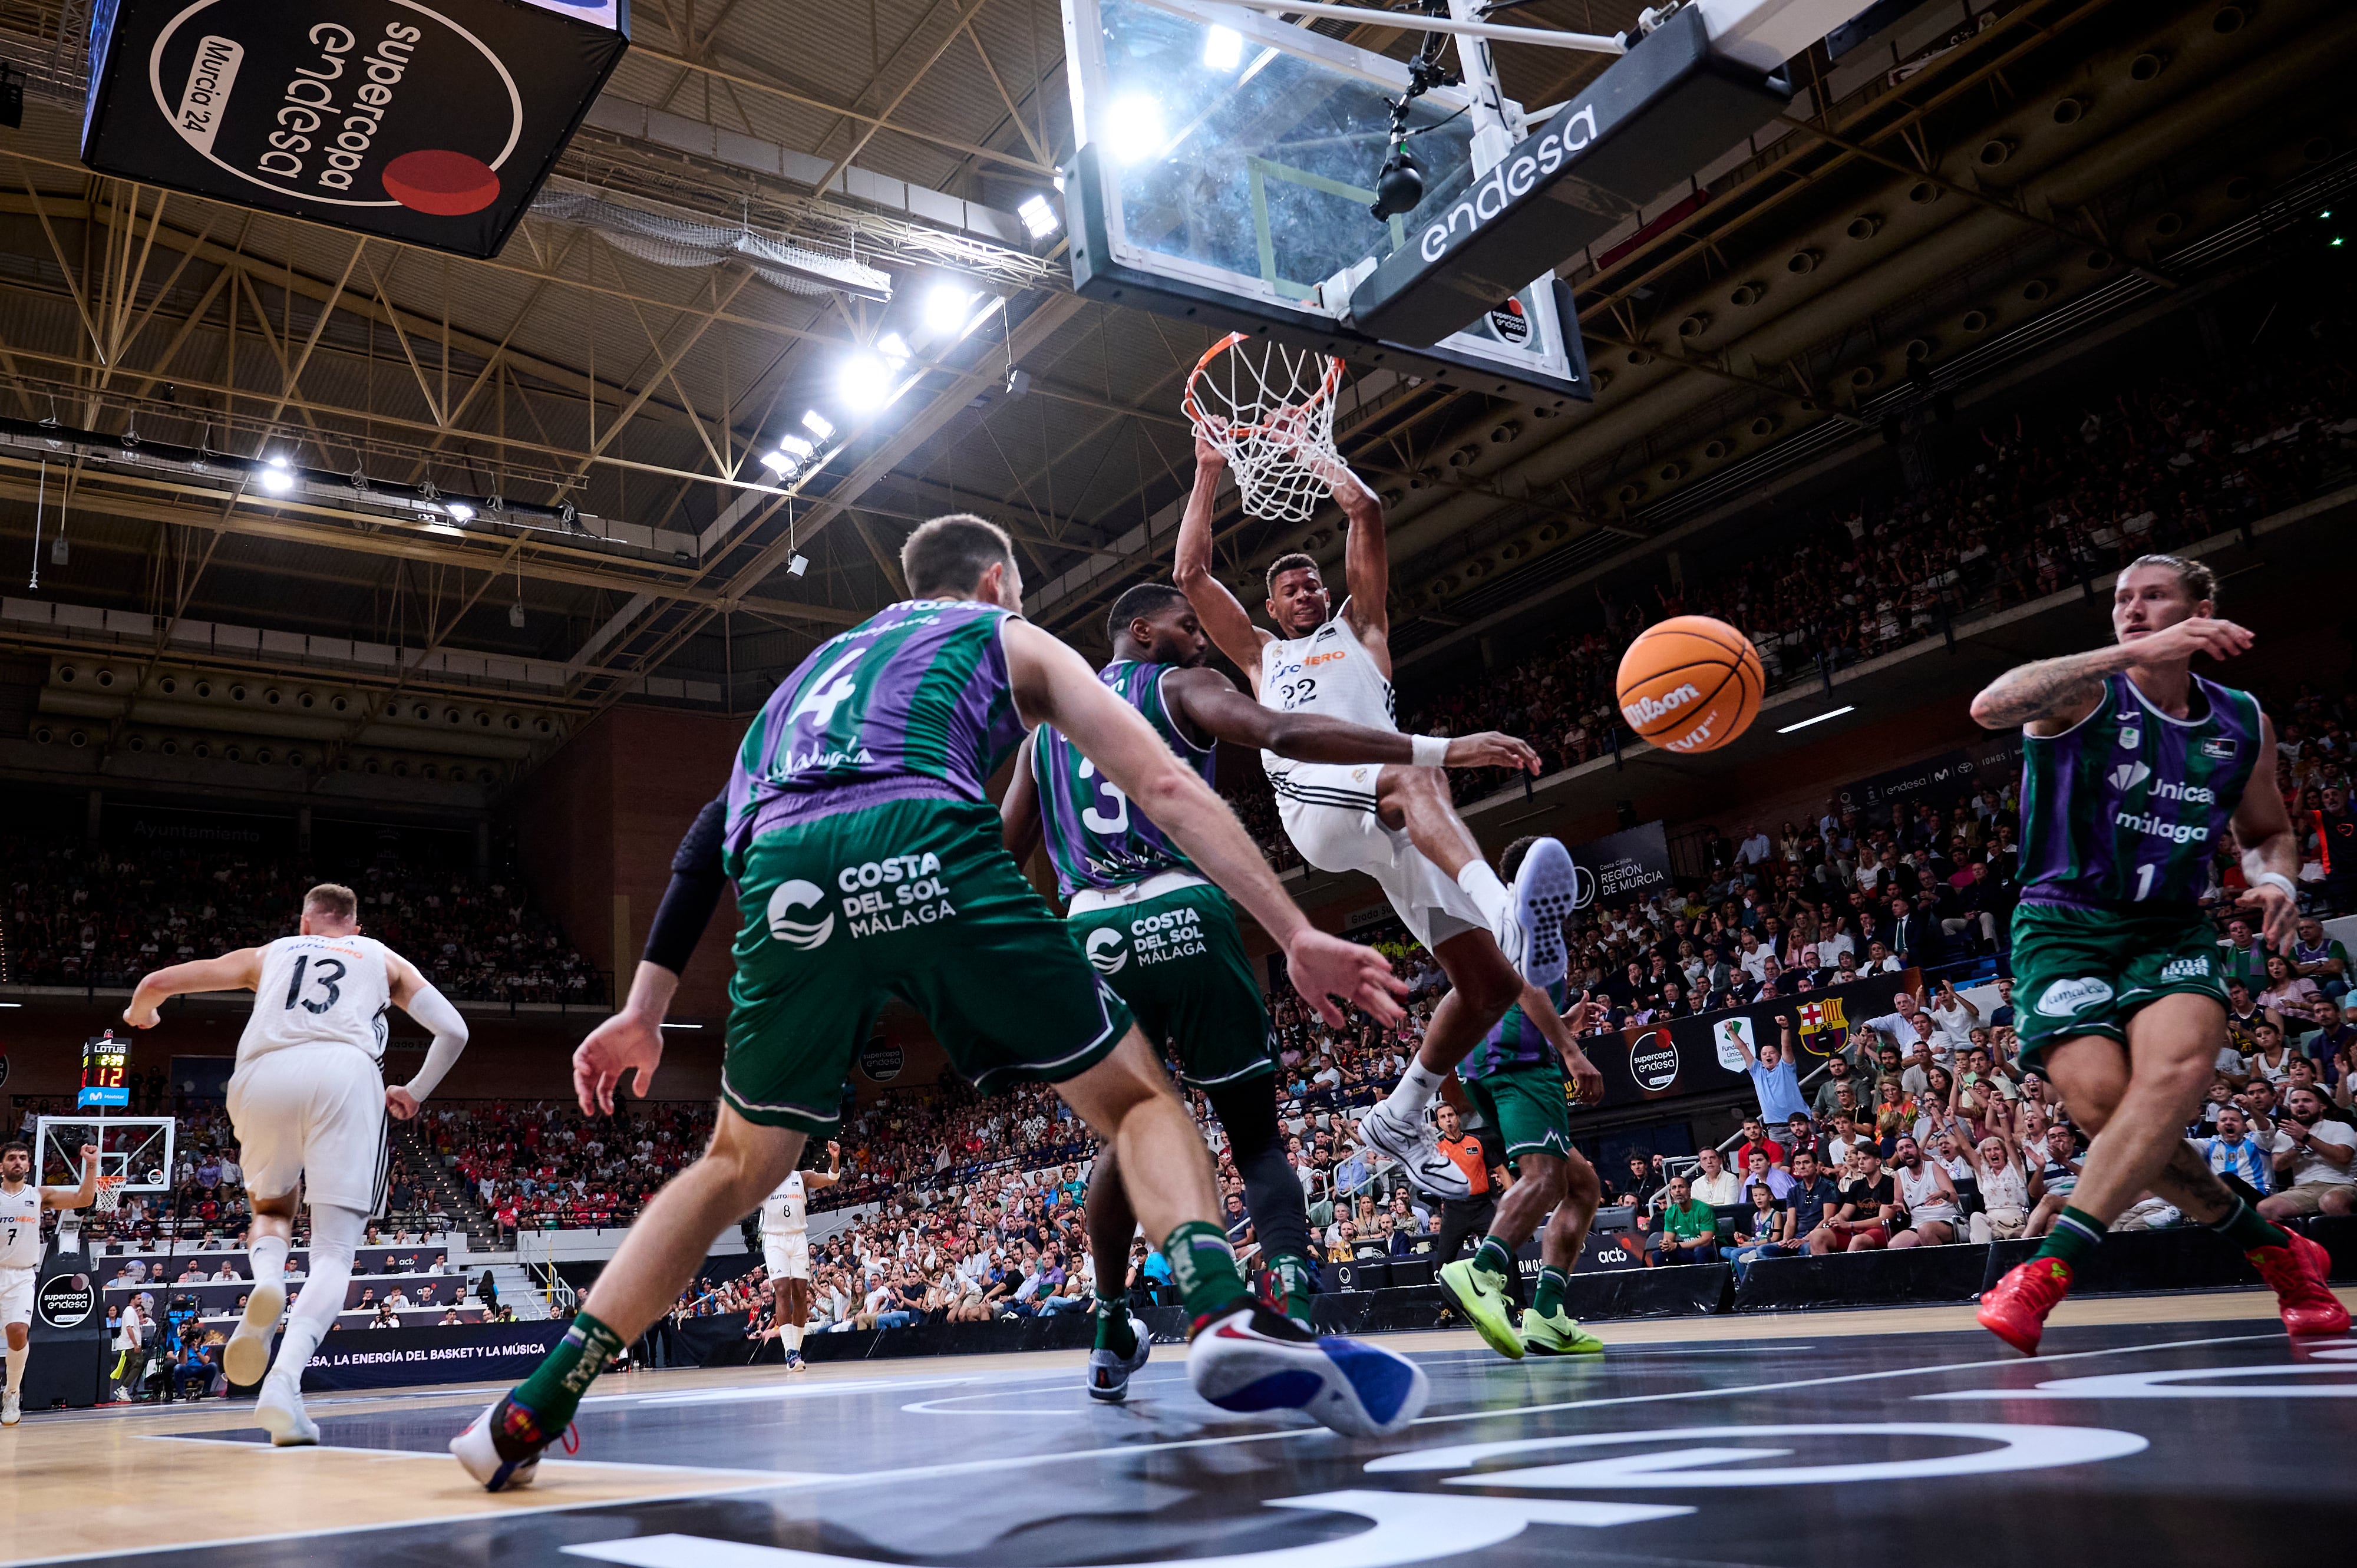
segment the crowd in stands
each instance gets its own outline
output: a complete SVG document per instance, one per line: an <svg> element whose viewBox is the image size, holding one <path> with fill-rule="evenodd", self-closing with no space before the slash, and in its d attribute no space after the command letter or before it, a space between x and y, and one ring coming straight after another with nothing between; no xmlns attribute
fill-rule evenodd
<svg viewBox="0 0 2357 1568"><path fill-rule="evenodd" d="M319 865L310 856L154 845L114 847L85 844L52 832L0 838L0 876L6 880L3 981L13 983L126 989L154 968L264 943L295 932L304 891L322 880L346 880L359 895L361 929L410 959L447 995L460 1001L591 1004L606 1000L606 980L536 906L512 871L480 879L457 870L405 865L386 852L366 865Z"/></svg>
<svg viewBox="0 0 2357 1568"><path fill-rule="evenodd" d="M713 1102L640 1101L618 1096L614 1117L587 1119L568 1102L436 1100L422 1109L419 1130L436 1156L495 1221L503 1240L522 1230L623 1227L672 1175L703 1153L716 1119Z"/></svg>
<svg viewBox="0 0 2357 1568"><path fill-rule="evenodd" d="M2116 568L2141 553L2173 549L2263 518L2348 477L2357 458L2357 383L2340 357L2289 338L2238 364L2204 360L2200 375L2141 373L2104 401L2016 414L1983 427L1961 469L1918 491L1862 495L1803 520L1753 532L1764 553L1729 552L1649 586L1598 593L1598 605L1512 663L1438 693L1402 694L1403 727L1412 733L1462 735L1493 728L1524 737L1541 752L1546 772L1577 766L1634 741L1615 706L1613 680L1621 650L1647 624L1679 614L1711 615L1745 631L1760 652L1773 687L1818 671L1820 659L1838 669L1928 638L1970 615L2029 602ZM1257 767L1228 768L1219 782L1273 864L1298 865ZM1450 774L1459 801L1483 799L1516 782L1495 769Z"/></svg>

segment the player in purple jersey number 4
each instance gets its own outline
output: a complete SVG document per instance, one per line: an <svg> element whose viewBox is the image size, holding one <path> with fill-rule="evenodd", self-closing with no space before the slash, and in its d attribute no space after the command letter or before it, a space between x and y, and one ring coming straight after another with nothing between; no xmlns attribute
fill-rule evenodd
<svg viewBox="0 0 2357 1568"><path fill-rule="evenodd" d="M2024 728L2025 890L2015 918L2014 967L2024 1010L2024 1058L2054 1084L2075 1120L2095 1135L2073 1193L2040 1251L1983 1296L1978 1320L2015 1348L2034 1354L2047 1316L2067 1293L2075 1269L2120 1213L2148 1189L2238 1245L2277 1294L2285 1324L2293 1335L2343 1334L2351 1318L2326 1284L2329 1260L2320 1245L2265 1220L2225 1187L2182 1134L2210 1081L2226 1019L2213 939L2196 899L2208 856L2183 854L2233 830L2251 890L2239 902L2260 912L2269 946L2287 949L2295 937L2297 843L2275 779L2276 733L2250 696L2193 674L2196 657L2234 658L2254 645L2250 630L2216 616L2216 579L2200 562L2146 555L2117 575L2113 604L2114 646L2013 669L1975 697L1972 716L1987 728Z"/></svg>

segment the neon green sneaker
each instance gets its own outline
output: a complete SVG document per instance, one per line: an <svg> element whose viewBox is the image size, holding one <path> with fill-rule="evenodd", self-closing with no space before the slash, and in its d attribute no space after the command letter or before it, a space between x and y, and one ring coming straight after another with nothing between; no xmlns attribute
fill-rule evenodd
<svg viewBox="0 0 2357 1568"><path fill-rule="evenodd" d="M1485 1271L1476 1268L1470 1260L1459 1260L1442 1266L1437 1278L1444 1296L1474 1327L1488 1346L1508 1359L1520 1359L1524 1354L1524 1343L1515 1329L1512 1317L1513 1305L1501 1282Z"/></svg>
<svg viewBox="0 0 2357 1568"><path fill-rule="evenodd" d="M1540 1356L1580 1355L1603 1355L1605 1344L1559 1308L1553 1316L1542 1317L1534 1307L1525 1309L1522 1316L1521 1343L1529 1354Z"/></svg>

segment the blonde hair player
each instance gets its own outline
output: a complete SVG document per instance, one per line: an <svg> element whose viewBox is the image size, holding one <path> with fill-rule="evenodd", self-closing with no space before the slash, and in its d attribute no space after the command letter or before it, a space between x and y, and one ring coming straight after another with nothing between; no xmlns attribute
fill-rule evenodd
<svg viewBox="0 0 2357 1568"><path fill-rule="evenodd" d="M40 1219L46 1209L80 1209L93 1202L98 1184L98 1148L87 1144L80 1149L84 1176L79 1188L40 1187L32 1185L34 1154L26 1143L12 1141L0 1144L0 1326L5 1326L6 1370L5 1396L0 1396L0 1426L14 1426L21 1420L20 1390L29 1357L28 1337L41 1252Z"/></svg>
<svg viewBox="0 0 2357 1568"><path fill-rule="evenodd" d="M253 1283L242 1321L223 1350L223 1369L234 1384L262 1383L256 1414L279 1446L316 1444L319 1437L299 1398L299 1379L317 1344L342 1307L358 1246L384 1194L387 1116L409 1120L437 1086L468 1043L468 1027L455 1007L408 961L360 931L355 894L339 884L320 884L305 895L297 935L154 972L141 980L123 1017L135 1028L154 1027L161 1003L179 993L249 989L256 993L226 1095L253 1213L250 1236ZM389 1008L397 1005L433 1035L425 1064L405 1086L387 1086L381 1076ZM308 1278L287 1323L274 1368L270 1359L271 1337L286 1298L285 1279L298 1193L308 1205L311 1222Z"/></svg>
<svg viewBox="0 0 2357 1568"><path fill-rule="evenodd" d="M792 1372L808 1370L800 1350L813 1302L807 1230L808 1194L834 1186L840 1179L841 1149L838 1141L827 1142L828 1167L824 1172L798 1168L791 1172L761 1205L759 1225L763 1257L773 1303L773 1317L769 1332L784 1340L786 1366Z"/></svg>
<svg viewBox="0 0 2357 1568"><path fill-rule="evenodd" d="M1510 888L1491 868L1455 809L1443 768L1448 738L1415 736L1410 764L1301 763L1265 750L1262 756L1288 838L1308 863L1328 872L1364 871L1383 886L1395 912L1447 973L1452 988L1434 1014L1424 1043L1395 1090L1361 1122L1369 1143L1401 1162L1415 1187L1444 1198L1469 1198L1469 1178L1441 1153L1426 1112L1453 1069L1518 1002L1545 1003L1538 983L1563 965L1562 922L1575 907L1575 872L1568 852L1554 838L1534 840ZM1199 431L1195 483L1178 532L1176 579L1215 645L1249 675L1261 703L1286 713L1306 712L1395 733L1387 615L1389 567L1382 502L1339 457L1304 445L1297 459L1325 483L1349 520L1344 561L1348 596L1336 608L1315 560L1304 553L1283 554L1267 568L1265 612L1275 632L1261 629L1213 571L1211 513L1224 457Z"/></svg>

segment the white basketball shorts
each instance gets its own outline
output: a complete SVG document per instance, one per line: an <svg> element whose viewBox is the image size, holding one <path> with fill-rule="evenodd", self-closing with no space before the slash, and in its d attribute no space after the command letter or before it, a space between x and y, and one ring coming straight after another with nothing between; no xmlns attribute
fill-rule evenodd
<svg viewBox="0 0 2357 1568"><path fill-rule="evenodd" d="M301 1180L308 1205L328 1204L373 1216L382 1205L388 1123L382 1071L361 1050L336 1043L317 1043L281 1048L258 1056L239 1068L228 1086L227 1104L240 1147L247 1193L256 1197L274 1197L292 1192Z"/></svg>
<svg viewBox="0 0 2357 1568"><path fill-rule="evenodd" d="M1428 950L1466 931L1489 929L1478 908L1457 882L1415 849L1406 831L1388 829L1376 814L1376 786L1383 764L1296 764L1283 773L1269 775L1282 822L1293 844L1309 865L1329 872L1361 871L1376 879L1409 931Z"/></svg>
<svg viewBox="0 0 2357 1568"><path fill-rule="evenodd" d="M30 1325L33 1316L38 1265L32 1267L0 1267L0 1326Z"/></svg>
<svg viewBox="0 0 2357 1568"><path fill-rule="evenodd" d="M811 1277L807 1232L773 1232L763 1230L761 1237L764 1261L770 1280L798 1279L807 1280Z"/></svg>

